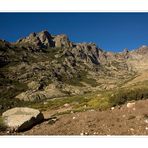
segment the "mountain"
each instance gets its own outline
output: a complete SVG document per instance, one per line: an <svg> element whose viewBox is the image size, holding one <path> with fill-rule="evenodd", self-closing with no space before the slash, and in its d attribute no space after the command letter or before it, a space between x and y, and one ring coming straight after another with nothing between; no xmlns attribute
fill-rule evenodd
<svg viewBox="0 0 148 148"><path fill-rule="evenodd" d="M71 95L80 95L91 92L107 90L113 89L117 88L133 78L137 75L148 69L148 46L141 46L140 48L130 51L126 49L119 53L108 52L101 49L94 43L74 43L70 41L68 37L64 34L60 35L52 35L47 31L43 31L38 33L32 33L27 37L20 39L14 43L11 43L4 40L0 40L0 100L11 100L11 104L15 104L12 100L37 101L46 99L66 96Z"/></svg>

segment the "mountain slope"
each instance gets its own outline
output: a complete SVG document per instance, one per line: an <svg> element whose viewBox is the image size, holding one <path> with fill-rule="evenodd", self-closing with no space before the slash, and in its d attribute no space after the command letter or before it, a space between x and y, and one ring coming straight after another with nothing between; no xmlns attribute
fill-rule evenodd
<svg viewBox="0 0 148 148"><path fill-rule="evenodd" d="M21 39L14 43L10 43L0 39L0 84L1 82L0 89L1 94L0 99L13 100L38 101L51 98L60 97L71 95L82 95L86 93L98 91L98 90L115 89L134 78L137 74L141 73L148 68L148 46L143 46L135 50L131 51L126 50L120 53L107 52L99 48L93 43L74 43L70 41L66 35L50 35L47 31L43 31L38 33L32 33L27 37Z"/></svg>

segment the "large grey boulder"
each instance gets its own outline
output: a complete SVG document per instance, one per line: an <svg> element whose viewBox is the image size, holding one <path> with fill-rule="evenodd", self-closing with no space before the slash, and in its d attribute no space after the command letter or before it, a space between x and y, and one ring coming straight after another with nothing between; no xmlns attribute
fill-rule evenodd
<svg viewBox="0 0 148 148"><path fill-rule="evenodd" d="M24 107L15 107L17 108L13 108L8 110L2 114L2 119L3 117L4 122L8 128L12 129L10 130L18 131L18 132L26 130L30 128L36 124L42 122L44 119L44 117L42 113L38 110L30 108Z"/></svg>

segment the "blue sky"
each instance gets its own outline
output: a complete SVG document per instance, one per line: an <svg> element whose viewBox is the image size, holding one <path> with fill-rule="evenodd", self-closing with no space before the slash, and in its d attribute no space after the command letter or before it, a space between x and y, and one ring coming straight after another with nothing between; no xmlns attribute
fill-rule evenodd
<svg viewBox="0 0 148 148"><path fill-rule="evenodd" d="M15 41L20 38L26 36L32 32L39 32L43 30L48 30L52 34L67 34L70 40L74 42L94 42L100 47L108 51L121 51L125 48L134 49L142 45L148 45L148 13L0 13L0 38L10 41Z"/></svg>

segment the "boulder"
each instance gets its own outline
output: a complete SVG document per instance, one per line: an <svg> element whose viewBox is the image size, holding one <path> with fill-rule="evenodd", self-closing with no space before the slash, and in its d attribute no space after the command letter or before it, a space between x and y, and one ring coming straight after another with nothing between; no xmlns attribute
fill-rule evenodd
<svg viewBox="0 0 148 148"><path fill-rule="evenodd" d="M20 132L20 131L24 131L43 121L44 119L44 117L42 113L38 110L30 108L24 107L15 107L17 108L13 108L8 110L2 114L2 117L6 126L12 130Z"/></svg>

